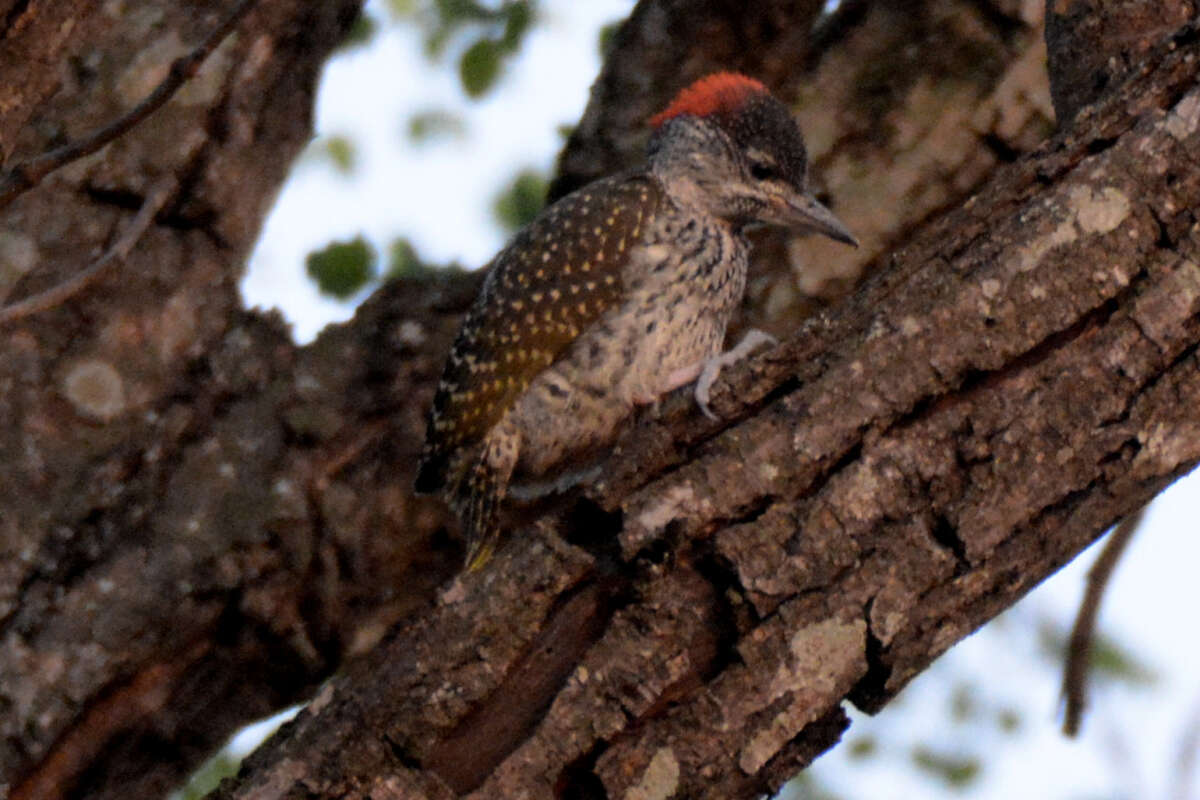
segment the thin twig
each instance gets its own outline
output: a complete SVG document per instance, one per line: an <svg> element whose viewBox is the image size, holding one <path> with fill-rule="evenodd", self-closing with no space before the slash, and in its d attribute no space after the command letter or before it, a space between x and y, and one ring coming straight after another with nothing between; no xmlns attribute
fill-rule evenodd
<svg viewBox="0 0 1200 800"><path fill-rule="evenodd" d="M177 181L173 175L153 184L137 214L114 244L94 262L76 275L44 291L7 306L0 308L0 327L57 306L97 280L112 266L124 260L177 188Z"/></svg>
<svg viewBox="0 0 1200 800"><path fill-rule="evenodd" d="M1069 639L1062 688L1065 705L1063 731L1068 737L1077 735L1086 705L1087 682L1092 644L1101 600L1116 566L1133 535L1137 531L1144 514L1144 508L1123 519L1112 532L1088 574L1083 598Z"/></svg>
<svg viewBox="0 0 1200 800"><path fill-rule="evenodd" d="M67 164L96 152L134 127L167 102L182 85L195 74L211 52L217 48L258 0L240 0L231 12L196 49L172 62L166 77L148 96L132 109L108 125L78 140L20 163L0 176L0 210L6 208L17 196L39 184L47 175Z"/></svg>

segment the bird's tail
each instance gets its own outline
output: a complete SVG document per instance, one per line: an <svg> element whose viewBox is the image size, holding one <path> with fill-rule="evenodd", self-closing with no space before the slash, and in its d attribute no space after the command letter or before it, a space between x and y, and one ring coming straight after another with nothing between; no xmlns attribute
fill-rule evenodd
<svg viewBox="0 0 1200 800"><path fill-rule="evenodd" d="M506 438L506 432L501 427L486 438L477 460L469 466L459 485L457 504L467 542L466 568L471 572L483 567L490 559L499 540L501 529L500 505L507 493L508 484L514 467L516 450Z"/></svg>

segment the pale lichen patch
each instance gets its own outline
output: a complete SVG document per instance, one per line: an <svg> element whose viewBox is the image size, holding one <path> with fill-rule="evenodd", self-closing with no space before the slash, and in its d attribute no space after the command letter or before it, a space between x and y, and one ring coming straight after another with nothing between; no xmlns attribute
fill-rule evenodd
<svg viewBox="0 0 1200 800"><path fill-rule="evenodd" d="M1180 328L1193 317L1200 302L1200 264L1183 258L1178 264L1167 280L1158 286L1136 298L1132 316L1145 336L1164 349L1169 349Z"/></svg>
<svg viewBox="0 0 1200 800"><path fill-rule="evenodd" d="M0 295L20 277L32 269L36 262L38 254L36 243L29 236L13 230L0 230Z"/></svg>
<svg viewBox="0 0 1200 800"><path fill-rule="evenodd" d="M86 359L78 362L66 371L61 386L62 393L80 415L102 422L109 422L123 412L127 406L124 382L117 370L110 363L97 359Z"/></svg>
<svg viewBox="0 0 1200 800"><path fill-rule="evenodd" d="M1072 221L1064 221L1048 234L1030 241L1017 249L1015 260L1016 271L1023 272L1028 272L1036 268L1041 262L1044 257L1052 248L1075 241L1078 235L1075 226Z"/></svg>
<svg viewBox="0 0 1200 800"><path fill-rule="evenodd" d="M1068 194L1066 209L1069 215L1050 232L1016 248L1013 266L1016 272L1028 272L1036 268L1049 251L1058 246L1075 242L1081 234L1101 234L1110 232L1119 226L1130 214L1131 204L1127 195L1111 186L1096 190L1085 187L1073 187Z"/></svg>
<svg viewBox="0 0 1200 800"><path fill-rule="evenodd" d="M624 795L625 800L666 800L674 795L678 788L680 773L679 763L670 747L663 747L657 750L637 783L631 787Z"/></svg>
<svg viewBox="0 0 1200 800"><path fill-rule="evenodd" d="M314 715L318 713L332 701L334 693L333 683L326 683L309 704L307 711L310 715Z"/></svg>
<svg viewBox="0 0 1200 800"><path fill-rule="evenodd" d="M827 619L795 631L789 642L789 658L778 667L765 693L765 700L770 703L790 693L793 701L756 733L739 753L739 767L748 774L756 773L807 725L829 709L865 670L866 621L860 618L848 623L833 619Z"/></svg>
<svg viewBox="0 0 1200 800"><path fill-rule="evenodd" d="M197 342L199 325L197 308L189 291L182 290L172 295L164 305L159 317L159 333L157 345L159 359L165 365L187 355Z"/></svg>
<svg viewBox="0 0 1200 800"><path fill-rule="evenodd" d="M1200 438L1200 423L1187 424L1176 424L1158 423L1137 435L1142 447L1135 458L1133 476L1158 475L1175 470L1182 464L1192 461L1196 456L1196 443Z"/></svg>
<svg viewBox="0 0 1200 800"><path fill-rule="evenodd" d="M1107 233L1117 228L1129 215L1131 208L1130 200L1126 194L1112 187L1106 187L1098 192L1084 187L1073 187L1069 194L1071 204L1075 210L1077 220L1081 229L1088 234Z"/></svg>
<svg viewBox="0 0 1200 800"><path fill-rule="evenodd" d="M413 320L406 320L401 323L396 333L396 338L399 343L412 348L416 348L422 345L428 337L423 327L420 323Z"/></svg>
<svg viewBox="0 0 1200 800"><path fill-rule="evenodd" d="M238 79L243 82L249 82L269 63L275 51L273 37L264 34L256 38L251 44L244 59L239 68Z"/></svg>
<svg viewBox="0 0 1200 800"><path fill-rule="evenodd" d="M1183 98L1168 115L1166 122L1166 131L1177 140L1181 140L1195 133L1200 124L1200 93L1194 91Z"/></svg>
<svg viewBox="0 0 1200 800"><path fill-rule="evenodd" d="M673 520L695 510L694 505L696 497L694 488L690 485L678 485L665 492L659 501L642 512L637 519L637 524L646 531L656 532L662 530Z"/></svg>
<svg viewBox="0 0 1200 800"><path fill-rule="evenodd" d="M151 44L138 54L117 80L115 89L125 107L132 107L150 94L165 78L173 61L189 52L190 48L183 43L178 33L173 30L166 34L153 39Z"/></svg>

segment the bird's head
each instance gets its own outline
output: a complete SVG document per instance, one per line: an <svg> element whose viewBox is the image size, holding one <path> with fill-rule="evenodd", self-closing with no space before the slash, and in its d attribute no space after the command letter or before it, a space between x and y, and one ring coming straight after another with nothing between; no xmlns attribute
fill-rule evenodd
<svg viewBox="0 0 1200 800"><path fill-rule="evenodd" d="M819 233L849 244L858 244L847 228L807 188L807 158L801 132L785 105L771 95L762 83L737 73L721 72L702 78L681 91L665 110L651 118L650 160L653 169L704 210L739 227L757 223Z"/></svg>

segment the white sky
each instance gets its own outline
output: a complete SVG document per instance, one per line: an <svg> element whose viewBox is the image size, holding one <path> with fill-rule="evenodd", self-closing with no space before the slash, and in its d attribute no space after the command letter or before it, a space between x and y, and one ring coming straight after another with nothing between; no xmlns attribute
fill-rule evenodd
<svg viewBox="0 0 1200 800"><path fill-rule="evenodd" d="M1036 626L1046 616L1070 626L1095 549L1055 576L1001 621L955 648L877 718L854 722L848 740L874 732L883 754L867 761L850 761L845 747L820 760L812 773L843 798L961 797L966 798L1112 798L1115 790L1130 798L1200 799L1175 795L1167 783L1185 723L1200 712L1200 639L1197 635L1198 492L1200 481L1193 475L1156 501L1143 530L1133 542L1105 599L1100 625L1160 674L1163 683L1152 691L1110 686L1096 690L1081 739L1069 742L1058 734L1058 674L1037 651ZM359 147L359 166L349 179L317 159L302 162L282 192L242 285L248 304L281 307L300 341L309 341L326 324L350 317L355 306L321 297L304 273L304 255L331 242L364 233L382 253L395 236L409 236L424 259L481 267L501 245L503 234L492 219L491 204L496 193L522 166L550 169L562 143L556 129L579 119L598 68L597 29L629 12L631 0L550 3L498 87L480 102L464 97L454 68L428 64L413 26L383 24L372 45L350 51L329 63L316 109L318 135L349 134ZM984 754L985 777L965 792L944 794L911 768L906 749L921 741L952 751ZM945 709L953 684L967 680L978 687L983 704L1010 705L1025 716L1020 734L978 740L978 729L949 725ZM405 138L410 114L431 109L445 109L464 117L466 135L414 147Z"/></svg>
<svg viewBox="0 0 1200 800"><path fill-rule="evenodd" d="M438 264L457 260L470 269L484 265L503 243L503 233L493 219L491 205L496 192L527 165L549 171L561 147L558 126L577 123L600 65L597 36L600 26L627 16L631 0L592 0L549 4L495 89L478 102L465 97L452 63L431 65L424 55L420 34L412 25L383 25L370 46L355 49L330 61L318 97L316 120L317 136L349 133L359 148L359 166L349 179L323 161L301 161L270 215L242 288L249 305L282 306L299 341L308 342L325 324L351 317L355 303L343 303L322 297L304 273L304 256L336 239L349 239L362 232L383 253L388 243L399 234L411 238L422 258ZM460 139L441 139L416 147L407 142L407 122L412 113L441 108L463 116L467 133ZM379 14L377 2L368 5Z"/></svg>

